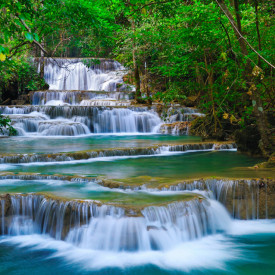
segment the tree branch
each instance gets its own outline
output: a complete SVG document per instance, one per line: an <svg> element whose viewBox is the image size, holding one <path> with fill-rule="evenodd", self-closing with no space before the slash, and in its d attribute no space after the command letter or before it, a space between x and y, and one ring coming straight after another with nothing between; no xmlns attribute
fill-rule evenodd
<svg viewBox="0 0 275 275"><path fill-rule="evenodd" d="M158 2L156 1L157 2L152 2L145 4L136 10L135 10L128 16L126 17L130 17L137 12L141 11L142 9L148 6L150 6L158 4L163 4L171 2L174 2L174 0L165 0L163 1Z"/></svg>
<svg viewBox="0 0 275 275"><path fill-rule="evenodd" d="M46 54L48 54L47 50L45 50L45 49L39 42L34 39L33 42L35 44ZM24 20L22 20L18 15L17 17L27 30L29 33L32 33L31 29L28 27Z"/></svg>
<svg viewBox="0 0 275 275"><path fill-rule="evenodd" d="M20 48L28 43L29 42L23 41L25 42L20 43L16 46L14 47L10 50L11 54L11 55L6 58L10 59L12 57L18 52L19 48Z"/></svg>
<svg viewBox="0 0 275 275"><path fill-rule="evenodd" d="M52 52L51 55L52 57L54 55L58 47L65 41L69 40L70 42L71 37L70 35L70 37L63 39L58 43Z"/></svg>
<svg viewBox="0 0 275 275"><path fill-rule="evenodd" d="M252 51L256 53L259 58L260 58L272 68L275 69L275 66L265 59L261 54L257 52L254 48L240 32L237 27L232 17L233 16L230 16L229 12L222 0L215 0L218 5L222 11L226 16L228 19L230 23L233 28L233 29L237 36L238 37L244 41L249 47Z"/></svg>

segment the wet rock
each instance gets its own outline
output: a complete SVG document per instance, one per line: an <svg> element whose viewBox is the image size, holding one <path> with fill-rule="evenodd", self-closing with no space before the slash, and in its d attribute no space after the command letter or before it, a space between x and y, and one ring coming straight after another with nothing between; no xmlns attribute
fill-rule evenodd
<svg viewBox="0 0 275 275"><path fill-rule="evenodd" d="M161 133L165 134L182 135L186 135L190 126L190 122L186 121L184 122L176 122L168 124L165 124L161 125L160 130Z"/></svg>

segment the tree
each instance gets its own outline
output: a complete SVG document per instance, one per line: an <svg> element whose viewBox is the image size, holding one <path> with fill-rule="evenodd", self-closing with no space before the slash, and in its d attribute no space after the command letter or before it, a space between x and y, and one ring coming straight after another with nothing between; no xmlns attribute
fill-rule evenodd
<svg viewBox="0 0 275 275"><path fill-rule="evenodd" d="M114 26L110 24L113 20L108 11L102 7L98 1L90 0L27 0L11 1L13 0L0 0L0 8L1 12L0 19L1 28L0 37L0 66L2 73L0 79L0 95L2 90L4 100L9 99L15 99L19 93L33 89L45 89L43 81L44 71L44 56L85 56L88 52L88 56L94 53L98 56L109 54L111 45L114 41L112 34L114 30ZM40 64L40 81L32 68L33 57L42 57L37 59Z"/></svg>
<svg viewBox="0 0 275 275"><path fill-rule="evenodd" d="M263 76L262 69L257 66L255 66L253 70L250 59L246 59L245 69L244 74L245 72L244 78L246 79L248 88L251 95L252 100L252 104L254 108L254 112L257 122L258 129L260 133L261 137L261 142L260 147L262 151L263 155L267 157L271 155L272 151L272 140L264 108L263 107L263 103L261 98L261 94L259 90L259 85ZM241 52L245 57L248 57L247 45L256 53L259 59L258 64L260 64L260 60L262 60L268 64L272 69L274 66L259 54L248 42L244 37L242 32L241 21L241 13L239 9L239 0L234 0L234 7L236 18L236 22L234 19L232 14L229 10L224 1L225 0L216 0L219 7L226 16L227 17L234 32L237 40L240 46ZM259 45L259 49L261 49L261 45L260 40L258 24L258 12L257 14L258 4L256 0L255 12L256 10L256 26L258 37Z"/></svg>
<svg viewBox="0 0 275 275"><path fill-rule="evenodd" d="M101 7L99 1L89 0L56 0L46 0L42 1L28 0L13 1L9 0L5 1L1 0L0 7L2 14L0 17L0 21L3 31L0 42L0 52L6 58L10 58L28 47L39 49L46 56L54 56L61 53L62 46L65 42L70 47L70 43L79 44L83 47L83 43L89 44L84 38L95 38L100 36L103 41L111 40L111 34L113 31L113 26L109 25L112 20L107 11Z"/></svg>

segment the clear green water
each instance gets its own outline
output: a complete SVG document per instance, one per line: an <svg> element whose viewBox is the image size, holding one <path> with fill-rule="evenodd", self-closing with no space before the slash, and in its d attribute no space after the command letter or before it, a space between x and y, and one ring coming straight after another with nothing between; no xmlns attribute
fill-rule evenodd
<svg viewBox="0 0 275 275"><path fill-rule="evenodd" d="M192 274L199 275L203 274L224 275L271 275L275 274L275 231L268 233L260 233L228 234L222 237L218 236L206 238L195 242L185 243L182 248L181 254L178 256L177 251L169 252L163 252L161 256L157 252L149 254L140 252L140 257L138 257L140 264L133 265L137 260L136 254L106 255L105 268L103 259L101 260L92 252L77 250L65 245L63 242L52 241L48 239L41 239L35 236L27 236L19 238L12 238L3 242L0 239L0 274L96 274L121 275L144 274L148 275L165 274ZM162 263L156 261L157 256L164 259ZM108 266L108 261L116 263L114 267ZM274 227L274 220L270 225ZM249 226L256 226L253 223ZM174 253L171 258L170 253ZM98 264L93 261L96 259Z"/></svg>
<svg viewBox="0 0 275 275"><path fill-rule="evenodd" d="M128 190L127 192L119 189L110 189L99 185L94 182L88 182L76 183L67 181L51 180L0 180L0 195L2 192L7 193L40 193L52 195L58 197L62 197L72 199L78 199L85 200L87 199L100 201L104 203L110 203L114 205L134 207L140 209L150 205L157 205L170 203L174 201L181 201L188 200L197 196L197 193L187 192L154 193L142 191L136 192Z"/></svg>
<svg viewBox="0 0 275 275"><path fill-rule="evenodd" d="M109 178L120 179L132 177L146 176L157 177L163 177L173 179L180 179L217 176L224 177L252 177L271 176L271 172L268 172L268 175L260 170L246 169L258 163L263 159L253 158L234 152L216 152L196 152L166 156L140 157L128 158L116 157L97 159L93 159L89 162L85 161L78 162L76 161L68 163L48 163L38 164L34 163L26 165L7 165L3 166L6 171L23 172L36 172L48 174L70 174L87 175L104 176Z"/></svg>
<svg viewBox="0 0 275 275"><path fill-rule="evenodd" d="M225 234L206 237L195 241L183 243L169 251L156 251L132 253L116 253L87 250L74 247L68 243L36 235L7 237L0 238L0 274L76 274L121 275L144 274L148 275L165 274L172 274L243 275L275 275L275 220L267 221L260 221L233 221L232 226ZM135 184L143 184L147 176L163 183L191 178L208 177L258 178L263 177L275 177L274 172L257 170L248 168L263 160L254 158L235 152L194 152L190 153L162 156L125 158L114 157L81 162L61 163L46 163L22 165L0 164L0 171L22 172L33 173L103 176L112 179L116 179ZM20 193L41 192L76 199L94 199L117 204L145 205L165 203L176 200L187 199L186 195L180 194L160 195L143 192L126 192L119 190L110 190L94 183L77 183L48 180L21 181L17 180L0 180L0 193ZM200 141L199 138L155 135L149 136L98 136L78 138L26 138L22 137L7 139L0 139L0 153L35 153L40 152L47 153L75 151L93 149L123 147L141 147L164 143L178 143Z"/></svg>
<svg viewBox="0 0 275 275"><path fill-rule="evenodd" d="M67 152L98 149L133 147L144 147L164 143L174 144L179 143L198 142L202 140L199 137L185 136L157 135L134 135L136 136L128 135L124 136L116 135L111 136L109 135L90 135L92 136L74 137L70 138L58 137L53 138L51 137L20 137L4 138L0 139L0 153L48 153Z"/></svg>

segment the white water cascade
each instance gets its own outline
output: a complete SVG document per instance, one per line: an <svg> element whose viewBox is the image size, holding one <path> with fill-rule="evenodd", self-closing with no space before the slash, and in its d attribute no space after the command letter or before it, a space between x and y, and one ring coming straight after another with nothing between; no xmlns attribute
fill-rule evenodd
<svg viewBox="0 0 275 275"><path fill-rule="evenodd" d="M222 205L215 201L203 199L195 199L188 201L176 202L163 206L155 206L145 207L138 216L129 217L124 208L106 205L99 206L92 202L78 202L70 201L64 202L52 199L39 195L29 195L25 196L15 195L11 196L7 195L1 198L1 235L15 235L46 234L58 240L63 240L76 246L82 248L96 250L117 251L135 251L166 250L180 243L201 238L204 236L226 231L230 226L231 220L228 213Z"/></svg>
<svg viewBox="0 0 275 275"><path fill-rule="evenodd" d="M226 268L233 266L237 270L229 269L230 274L236 273L252 262L248 255L262 254L265 261L253 261L262 269L268 258L272 258L272 235L264 237L263 233L275 234L275 185L273 179L262 179L255 169L246 168L252 162L232 157L226 159L226 153L218 153L209 151L236 151L236 144L229 142L200 142L194 137L132 136L136 134L151 135L156 133L180 135L187 134L190 121L202 115L198 110L174 105L167 108L161 105L133 105L134 93L123 81L124 69L118 62L104 59L94 62L90 59L58 59L45 59L45 79L51 85L48 91L35 91L30 93L30 105L0 106L0 113L10 118L19 134L28 138L1 138L0 171L0 274L8 272L30 274L58 273L87 274L93 273L124 274L191 273L226 274ZM218 175L238 176L241 170L233 169L244 162L242 170L258 176L254 179L221 179ZM113 134L122 134L122 137L104 137ZM256 249L265 246L266 250L258 253ZM252 240L251 250L244 250ZM200 177L211 173L211 177L204 179ZM84 139L71 136L89 136ZM188 178L195 174L195 181ZM259 234L254 238L250 232ZM63 138L47 138L50 136ZM238 265L243 260L243 266ZM227 167L227 163L234 164Z"/></svg>
<svg viewBox="0 0 275 275"><path fill-rule="evenodd" d="M117 87L117 83L123 85L123 80L122 78L125 73L125 68L121 64L114 60L83 58L73 58L69 59L65 58L47 58L45 61L45 80L50 86L50 90L82 90L105 91L116 91Z"/></svg>
<svg viewBox="0 0 275 275"><path fill-rule="evenodd" d="M152 134L156 133L173 134L188 134L188 122L196 117L201 115L197 110L190 108L183 108L176 106L169 108L167 113L169 116L163 121L163 115L158 113L156 106L145 107L132 106L131 101L134 97L134 88L130 85L126 85L123 81L123 77L126 73L125 68L116 61L104 59L94 60L89 58L85 59L75 58L45 58L45 79L49 84L51 89L44 91L36 91L30 93L31 105L0 107L0 113L11 118L13 127L17 130L18 135L29 136L80 136L92 134L113 134L128 133L132 134L143 133Z"/></svg>

